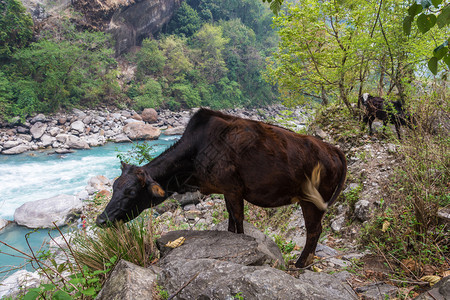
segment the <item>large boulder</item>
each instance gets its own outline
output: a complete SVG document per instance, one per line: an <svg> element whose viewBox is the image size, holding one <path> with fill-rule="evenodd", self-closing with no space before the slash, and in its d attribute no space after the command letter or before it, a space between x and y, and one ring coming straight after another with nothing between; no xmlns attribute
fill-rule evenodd
<svg viewBox="0 0 450 300"><path fill-rule="evenodd" d="M76 149L90 149L89 144L84 140L76 136L72 135L68 135L67 137L66 144L69 148Z"/></svg>
<svg viewBox="0 0 450 300"><path fill-rule="evenodd" d="M178 295L178 299L233 299L237 296L247 299L341 299L358 299L356 295L348 285L332 275L321 273L317 275L312 272L305 273L296 278L280 270L264 266L247 266L228 261L223 261L218 255L217 259L190 259L189 257L168 261L162 266L159 281L170 294L176 293L184 283L189 282Z"/></svg>
<svg viewBox="0 0 450 300"><path fill-rule="evenodd" d="M71 123L70 127L71 129L76 131L80 133L83 133L85 129L85 125L82 120L77 120L72 123Z"/></svg>
<svg viewBox="0 0 450 300"><path fill-rule="evenodd" d="M257 241L258 245L258 250L259 250L267 255L271 258L273 262L276 262L277 267L285 267L284 259L280 250L275 242L270 238L251 224L245 221L244 222L244 231L245 235L251 236ZM228 220L226 220L217 225L215 229L222 231L228 231Z"/></svg>
<svg viewBox="0 0 450 300"><path fill-rule="evenodd" d="M164 131L164 134L169 136L172 135L182 135L184 133L185 127L186 126L179 126L175 127L169 128Z"/></svg>
<svg viewBox="0 0 450 300"><path fill-rule="evenodd" d="M160 129L153 127L152 125L146 124L142 122L138 122L136 123L130 123L126 125L123 127L123 131L127 136L129 139L134 140L151 140L156 139L160 136L161 132Z"/></svg>
<svg viewBox="0 0 450 300"><path fill-rule="evenodd" d="M202 231L181 230L169 232L157 240L157 246L163 257L159 263L164 264L170 261L188 257L191 259L206 259L219 257L223 260L245 265L261 265L272 262L270 257L258 249L258 242L252 237L242 234L238 235L227 231ZM184 237L186 239L183 245L174 249L164 246L170 241L174 241L180 237Z"/></svg>
<svg viewBox="0 0 450 300"><path fill-rule="evenodd" d="M24 270L19 270L1 282L0 283L0 299L7 299L5 298L15 299L22 289L23 290L36 287L40 285L41 279L37 273L32 273L28 271Z"/></svg>
<svg viewBox="0 0 450 300"><path fill-rule="evenodd" d="M62 226L72 221L81 211L83 204L77 197L70 195L62 195L64 194L45 199L32 201L25 203L15 210L14 219L17 224L31 228L50 228L54 227L53 222L55 222L57 226Z"/></svg>
<svg viewBox="0 0 450 300"><path fill-rule="evenodd" d="M151 108L145 108L141 114L141 116L142 120L148 123L156 123L158 119L158 115L155 109Z"/></svg>
<svg viewBox="0 0 450 300"><path fill-rule="evenodd" d="M20 154L30 150L31 148L31 146L30 145L22 144L17 146L16 146L12 148L5 150L2 151L2 154L11 155Z"/></svg>
<svg viewBox="0 0 450 300"><path fill-rule="evenodd" d="M151 268L147 269L133 264L124 260L120 260L108 278L99 294L97 295L96 300L107 300L138 299L152 299L152 294L157 277L157 275Z"/></svg>
<svg viewBox="0 0 450 300"><path fill-rule="evenodd" d="M37 140L38 139L43 135L47 128L47 123L37 122L33 124L33 125L30 129L31 135L32 133L33 138Z"/></svg>

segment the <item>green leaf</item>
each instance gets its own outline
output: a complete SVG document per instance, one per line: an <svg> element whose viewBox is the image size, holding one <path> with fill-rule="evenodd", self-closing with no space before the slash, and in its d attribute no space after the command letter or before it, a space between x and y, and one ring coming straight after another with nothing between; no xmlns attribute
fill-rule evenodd
<svg viewBox="0 0 450 300"><path fill-rule="evenodd" d="M44 291L50 291L54 289L55 287L55 285L53 284L41 284L41 285L44 289Z"/></svg>
<svg viewBox="0 0 450 300"><path fill-rule="evenodd" d="M450 53L446 53L448 54L443 58L443 60L447 65L450 69Z"/></svg>
<svg viewBox="0 0 450 300"><path fill-rule="evenodd" d="M444 43L433 50L433 55L439 60L443 58L448 51L448 47L446 47Z"/></svg>
<svg viewBox="0 0 450 300"><path fill-rule="evenodd" d="M38 298L40 294L40 293L34 290L32 291L28 291L27 295L26 293L25 296L21 299L26 300L34 300Z"/></svg>
<svg viewBox="0 0 450 300"><path fill-rule="evenodd" d="M408 14L412 17L413 17L421 12L422 12L423 9L421 5L418 5L415 1L408 9Z"/></svg>
<svg viewBox="0 0 450 300"><path fill-rule="evenodd" d="M442 2L442 0L431 0L432 4L437 8L439 4L443 3Z"/></svg>
<svg viewBox="0 0 450 300"><path fill-rule="evenodd" d="M431 4L431 0L421 0L421 6L425 9L426 9L430 7L432 3Z"/></svg>
<svg viewBox="0 0 450 300"><path fill-rule="evenodd" d="M70 280L69 279L69 283L71 283L75 285L82 283L83 283L84 279L85 278L75 278Z"/></svg>
<svg viewBox="0 0 450 300"><path fill-rule="evenodd" d="M53 295L52 299L57 300L70 300L74 299L66 292L61 290L57 290Z"/></svg>
<svg viewBox="0 0 450 300"><path fill-rule="evenodd" d="M438 16L436 22L439 28L443 28L445 26L450 24L450 5L449 5L445 7Z"/></svg>
<svg viewBox="0 0 450 300"><path fill-rule="evenodd" d="M403 21L403 30L406 35L409 35L411 31L411 25L413 18L413 17L409 16L409 15L405 17Z"/></svg>
<svg viewBox="0 0 450 300"><path fill-rule="evenodd" d="M88 289L81 291L82 293L83 294L87 296L91 296L95 295L96 292L94 287L89 287Z"/></svg>
<svg viewBox="0 0 450 300"><path fill-rule="evenodd" d="M421 14L417 19L417 24L419 29L422 33L426 33L428 31L435 25L436 21L436 16L433 14Z"/></svg>
<svg viewBox="0 0 450 300"><path fill-rule="evenodd" d="M432 57L428 62L428 67L431 72L435 75L437 74L438 59L436 57Z"/></svg>

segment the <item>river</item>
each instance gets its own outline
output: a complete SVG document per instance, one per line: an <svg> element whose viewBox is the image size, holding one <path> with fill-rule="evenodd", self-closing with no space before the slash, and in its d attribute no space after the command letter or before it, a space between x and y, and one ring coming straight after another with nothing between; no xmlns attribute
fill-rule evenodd
<svg viewBox="0 0 450 300"><path fill-rule="evenodd" d="M83 190L90 178L97 175L103 175L111 179L120 175L120 162L116 154L127 152L132 148L132 144L121 144L109 143L103 146L62 155L50 154L46 152L30 152L13 156L0 155L0 218L13 220L14 210L25 202L48 198L60 194L76 194ZM15 225L10 225L5 229L0 231L0 240L22 251L29 252L25 237L30 229ZM11 268L23 265L26 261L25 259L8 255L4 253L16 254L1 243L0 248L0 282L8 273ZM152 147L152 155L157 156L177 140L180 136L162 136L157 140L148 142ZM30 235L29 241L34 250L38 250L45 240L49 239L48 230L42 229Z"/></svg>

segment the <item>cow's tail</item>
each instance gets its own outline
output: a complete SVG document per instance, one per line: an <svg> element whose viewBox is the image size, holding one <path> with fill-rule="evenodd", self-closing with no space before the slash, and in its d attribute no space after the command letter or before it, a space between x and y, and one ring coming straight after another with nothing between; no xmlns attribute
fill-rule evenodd
<svg viewBox="0 0 450 300"><path fill-rule="evenodd" d="M311 174L311 177L306 176L306 180L303 187L303 195L302 200L310 202L314 204L318 208L323 211L326 211L328 207L332 205L335 201L342 190L346 179L347 167L346 159L342 151L338 151L339 157L342 163L342 171L340 180L332 196L327 203L320 194L318 190L320 183L320 175L322 166L321 166L320 162L315 166Z"/></svg>
<svg viewBox="0 0 450 300"><path fill-rule="evenodd" d="M336 152L338 152L340 159L342 163L342 170L341 177L340 181L335 189L335 190L332 196L328 202L327 205L330 206L334 203L342 190L344 186L345 180L346 182L347 168L347 164L345 156L343 152L339 150Z"/></svg>
<svg viewBox="0 0 450 300"><path fill-rule="evenodd" d="M316 207L323 211L326 211L328 206L320 194L318 190L320 183L320 175L322 166L319 162L314 168L312 172L311 177L306 176L306 180L303 186L303 191L302 189L303 195L302 200L313 203Z"/></svg>

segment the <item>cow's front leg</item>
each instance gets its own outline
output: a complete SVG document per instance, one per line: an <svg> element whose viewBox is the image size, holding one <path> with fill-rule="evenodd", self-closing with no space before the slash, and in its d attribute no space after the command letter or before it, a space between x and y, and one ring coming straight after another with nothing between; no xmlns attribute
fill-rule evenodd
<svg viewBox="0 0 450 300"><path fill-rule="evenodd" d="M234 195L225 195L226 206L229 216L229 220L228 231L236 233L244 233L243 225L244 215L244 202L242 197Z"/></svg>
<svg viewBox="0 0 450 300"><path fill-rule="evenodd" d="M305 226L307 231L307 236L305 245L303 250L299 258L295 264L296 267L301 268L305 267L309 265L313 262L315 250L322 231L322 219L324 212L316 207L313 203L309 202L301 201L300 203L302 210L305 222Z"/></svg>

